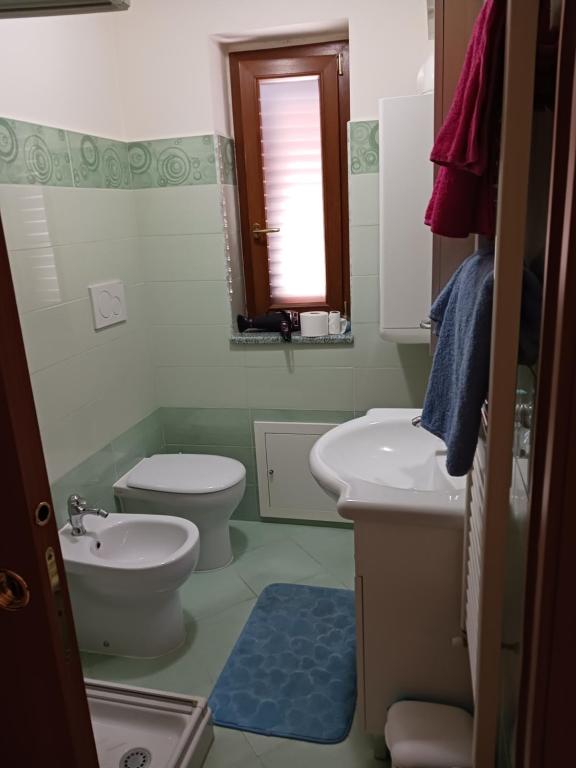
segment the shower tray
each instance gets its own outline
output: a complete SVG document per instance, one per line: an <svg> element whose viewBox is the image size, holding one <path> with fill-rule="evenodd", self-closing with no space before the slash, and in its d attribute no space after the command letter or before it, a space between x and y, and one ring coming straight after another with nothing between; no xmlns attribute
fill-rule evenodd
<svg viewBox="0 0 576 768"><path fill-rule="evenodd" d="M100 768L201 768L213 740L213 730L211 713L206 700L202 698L86 679L85 682Z"/></svg>

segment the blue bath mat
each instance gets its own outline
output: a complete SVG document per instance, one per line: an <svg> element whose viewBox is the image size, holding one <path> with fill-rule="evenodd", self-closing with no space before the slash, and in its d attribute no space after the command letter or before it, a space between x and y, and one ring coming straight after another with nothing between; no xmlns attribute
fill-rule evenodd
<svg viewBox="0 0 576 768"><path fill-rule="evenodd" d="M286 584L272 584L263 591L230 655L209 699L215 724L266 735L322 743L338 743L348 736L354 713L356 693L354 593L349 590Z"/></svg>

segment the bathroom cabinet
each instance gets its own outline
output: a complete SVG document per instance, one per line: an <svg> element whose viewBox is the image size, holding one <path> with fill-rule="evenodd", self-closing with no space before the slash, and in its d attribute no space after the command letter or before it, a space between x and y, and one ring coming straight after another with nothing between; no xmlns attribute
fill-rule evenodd
<svg viewBox="0 0 576 768"><path fill-rule="evenodd" d="M406 522L379 520L375 514L365 517L360 510L357 516L351 512L355 525L358 697L360 718L366 732L376 735L383 733L388 708L397 700L413 698L470 707L472 695L467 652L460 641L463 537L463 520L434 519L412 523L408 512Z"/></svg>

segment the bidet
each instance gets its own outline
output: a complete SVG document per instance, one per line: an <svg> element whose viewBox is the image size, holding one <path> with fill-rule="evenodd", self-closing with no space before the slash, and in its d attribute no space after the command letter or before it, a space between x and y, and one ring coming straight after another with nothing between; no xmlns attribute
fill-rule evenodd
<svg viewBox="0 0 576 768"><path fill-rule="evenodd" d="M60 530L60 541L69 584L79 647L86 651L138 657L156 657L172 651L184 641L185 633L182 609L178 590L197 566L199 554L199 534L196 525L182 518L170 516L116 514L107 519L95 515L86 521L85 533L76 535L70 523Z"/></svg>

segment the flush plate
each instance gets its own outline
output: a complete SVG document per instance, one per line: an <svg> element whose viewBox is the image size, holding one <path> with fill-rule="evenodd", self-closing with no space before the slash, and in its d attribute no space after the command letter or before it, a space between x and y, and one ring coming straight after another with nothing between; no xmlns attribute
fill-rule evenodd
<svg viewBox="0 0 576 768"><path fill-rule="evenodd" d="M88 287L92 305L94 324L94 328L98 330L127 320L127 311L124 284L121 280L89 285Z"/></svg>

